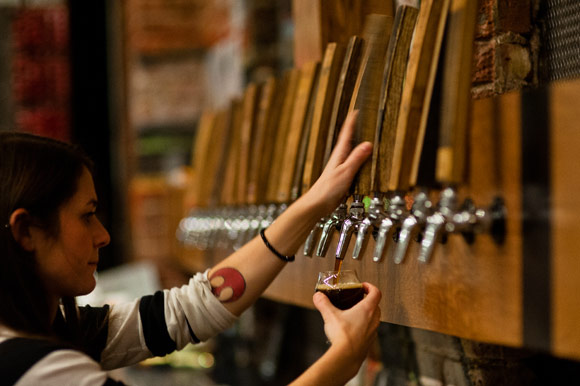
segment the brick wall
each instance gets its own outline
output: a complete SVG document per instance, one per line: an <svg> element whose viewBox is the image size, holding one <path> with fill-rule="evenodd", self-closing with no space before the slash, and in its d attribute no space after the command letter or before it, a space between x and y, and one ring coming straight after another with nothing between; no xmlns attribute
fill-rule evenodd
<svg viewBox="0 0 580 386"><path fill-rule="evenodd" d="M473 86L472 93L474 97L479 98L500 94L537 83L539 40L539 32L536 19L537 11L537 0L480 0L479 18L476 27L473 74Z"/></svg>

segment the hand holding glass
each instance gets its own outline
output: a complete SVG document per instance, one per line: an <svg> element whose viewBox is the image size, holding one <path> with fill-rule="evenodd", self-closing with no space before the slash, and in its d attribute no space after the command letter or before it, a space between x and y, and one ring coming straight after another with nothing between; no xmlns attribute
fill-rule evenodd
<svg viewBox="0 0 580 386"><path fill-rule="evenodd" d="M363 299L365 292L362 284L358 278L355 271L351 270L342 270L340 271L325 271L319 273L318 279L315 291L324 293L329 299L334 306L342 310L345 310L350 308Z"/></svg>

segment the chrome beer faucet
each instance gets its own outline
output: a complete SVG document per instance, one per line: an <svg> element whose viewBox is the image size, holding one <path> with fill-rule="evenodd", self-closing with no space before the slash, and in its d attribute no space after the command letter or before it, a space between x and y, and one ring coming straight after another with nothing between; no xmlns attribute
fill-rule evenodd
<svg viewBox="0 0 580 386"><path fill-rule="evenodd" d="M347 206L345 202L342 202L329 217L327 221L323 225L319 241L316 252L316 255L320 257L325 257L328 251L333 234L336 230L340 229L341 225L347 217Z"/></svg>
<svg viewBox="0 0 580 386"><path fill-rule="evenodd" d="M306 256L312 257L314 253L315 245L319 240L319 239L324 227L324 225L329 219L328 217L324 217L317 222L310 232L305 242L303 251L303 255Z"/></svg>
<svg viewBox="0 0 580 386"><path fill-rule="evenodd" d="M444 189L441 193L440 199L437 210L431 215L427 217L424 237L421 242L421 250L418 258L421 262L425 263L429 262L434 250L437 241L439 241L444 231L452 232L456 229L452 219L457 212L457 192L452 188L449 187Z"/></svg>
<svg viewBox="0 0 580 386"><path fill-rule="evenodd" d="M420 232L420 231L426 224L427 217L431 215L433 211L431 201L426 190L419 190L417 194L414 197L414 201L409 215L407 215L401 223L401 230L400 230L394 254L394 263L399 264L403 261L409 247L411 239Z"/></svg>
<svg viewBox="0 0 580 386"><path fill-rule="evenodd" d="M450 223L446 227L447 232L461 233L468 244L472 244L475 240L475 234L489 233L497 245L504 243L506 230L506 210L504 200L500 197L495 197L490 206L486 208L476 207L471 199L467 198L462 205L458 213L454 214Z"/></svg>
<svg viewBox="0 0 580 386"><path fill-rule="evenodd" d="M357 231L360 224L362 223L364 215L364 204L361 195L353 195L354 200L351 204L347 218L343 221L335 256L338 259L344 259L352 234Z"/></svg>
<svg viewBox="0 0 580 386"><path fill-rule="evenodd" d="M371 229L378 229L382 220L387 216L384 206L384 201L380 194L372 198L369 206L367 215L358 226L358 230L352 257L357 261L364 253L368 240L368 234Z"/></svg>
<svg viewBox="0 0 580 386"><path fill-rule="evenodd" d="M389 201L386 216L381 219L378 229L375 247L373 255L373 261L378 262L382 260L387 242L393 235L396 230L399 223L406 212L406 203L403 192L397 191Z"/></svg>
<svg viewBox="0 0 580 386"><path fill-rule="evenodd" d="M501 244L505 241L506 225L506 210L504 202L502 198L496 197L488 208L479 208L475 206L471 199L466 199L461 207L457 209L457 195L454 189L447 188L442 191L439 205L437 210L431 215L427 217L426 223L425 234L421 243L421 248L419 259L422 262L427 263L432 255L436 242L440 239L443 234L447 234L458 233L463 235L466 241L470 244L474 242L475 238L475 234L489 233L493 239L497 244Z"/></svg>

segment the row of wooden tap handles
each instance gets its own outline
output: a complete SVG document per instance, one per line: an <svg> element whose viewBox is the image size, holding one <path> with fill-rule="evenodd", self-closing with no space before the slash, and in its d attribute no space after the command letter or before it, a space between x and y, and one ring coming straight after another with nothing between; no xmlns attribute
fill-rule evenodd
<svg viewBox="0 0 580 386"><path fill-rule="evenodd" d="M263 84L248 84L242 98L233 100L226 110L205 112L200 122L194 150L194 207L190 215L183 219L178 233L182 241L204 248L213 247L228 240L236 240L238 246L269 224L284 207L310 188L321 172L330 155L338 132L350 110L359 110L353 143L374 142L373 155L362 167L351 187L351 195L328 217L320 220L304 245L304 255L326 256L333 232L339 230L340 234L335 258L344 259L352 235L357 235L352 258L361 257L371 233L376 237L373 260L381 261L387 241L395 237L397 244L395 262L402 262L412 237L421 240L420 260L427 263L437 241L443 233L461 232L467 235L491 229L497 241L501 241L505 232L504 209L500 198L488 208L478 208L467 199L460 209L457 191L465 179L466 137L468 132L471 97L472 52L478 2L467 0L422 0L419 8L401 4L393 17L374 14L367 16L362 36L353 36L347 44L329 43L321 62L312 62L285 72L281 78L270 78ZM437 131L435 161L424 156L423 146L427 131ZM434 185L441 189L439 202L435 205L428 192ZM423 177L431 167L435 172L430 183Z"/></svg>

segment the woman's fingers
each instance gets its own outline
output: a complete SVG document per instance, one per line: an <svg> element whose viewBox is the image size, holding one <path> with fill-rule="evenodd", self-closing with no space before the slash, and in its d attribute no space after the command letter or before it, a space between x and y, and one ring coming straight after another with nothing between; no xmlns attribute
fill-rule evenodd
<svg viewBox="0 0 580 386"><path fill-rule="evenodd" d="M375 286L367 282L363 282L363 288L364 288L367 295L366 295L364 299L364 303L370 308L372 309L377 308L382 296L382 294L379 289Z"/></svg>
<svg viewBox="0 0 580 386"><path fill-rule="evenodd" d="M354 175L371 154L373 146L371 142L362 142L353 149L350 153L347 158L339 167L349 172L354 178Z"/></svg>
<svg viewBox="0 0 580 386"><path fill-rule="evenodd" d="M348 156L350 152L351 148L352 139L358 114L356 110L348 114L338 136L337 141L329 159L327 164L327 168L334 168L341 164Z"/></svg>
<svg viewBox="0 0 580 386"><path fill-rule="evenodd" d="M318 310L321 314L325 323L329 321L332 315L333 316L336 309L332 304L326 295L317 291L313 296L313 301L314 305Z"/></svg>

